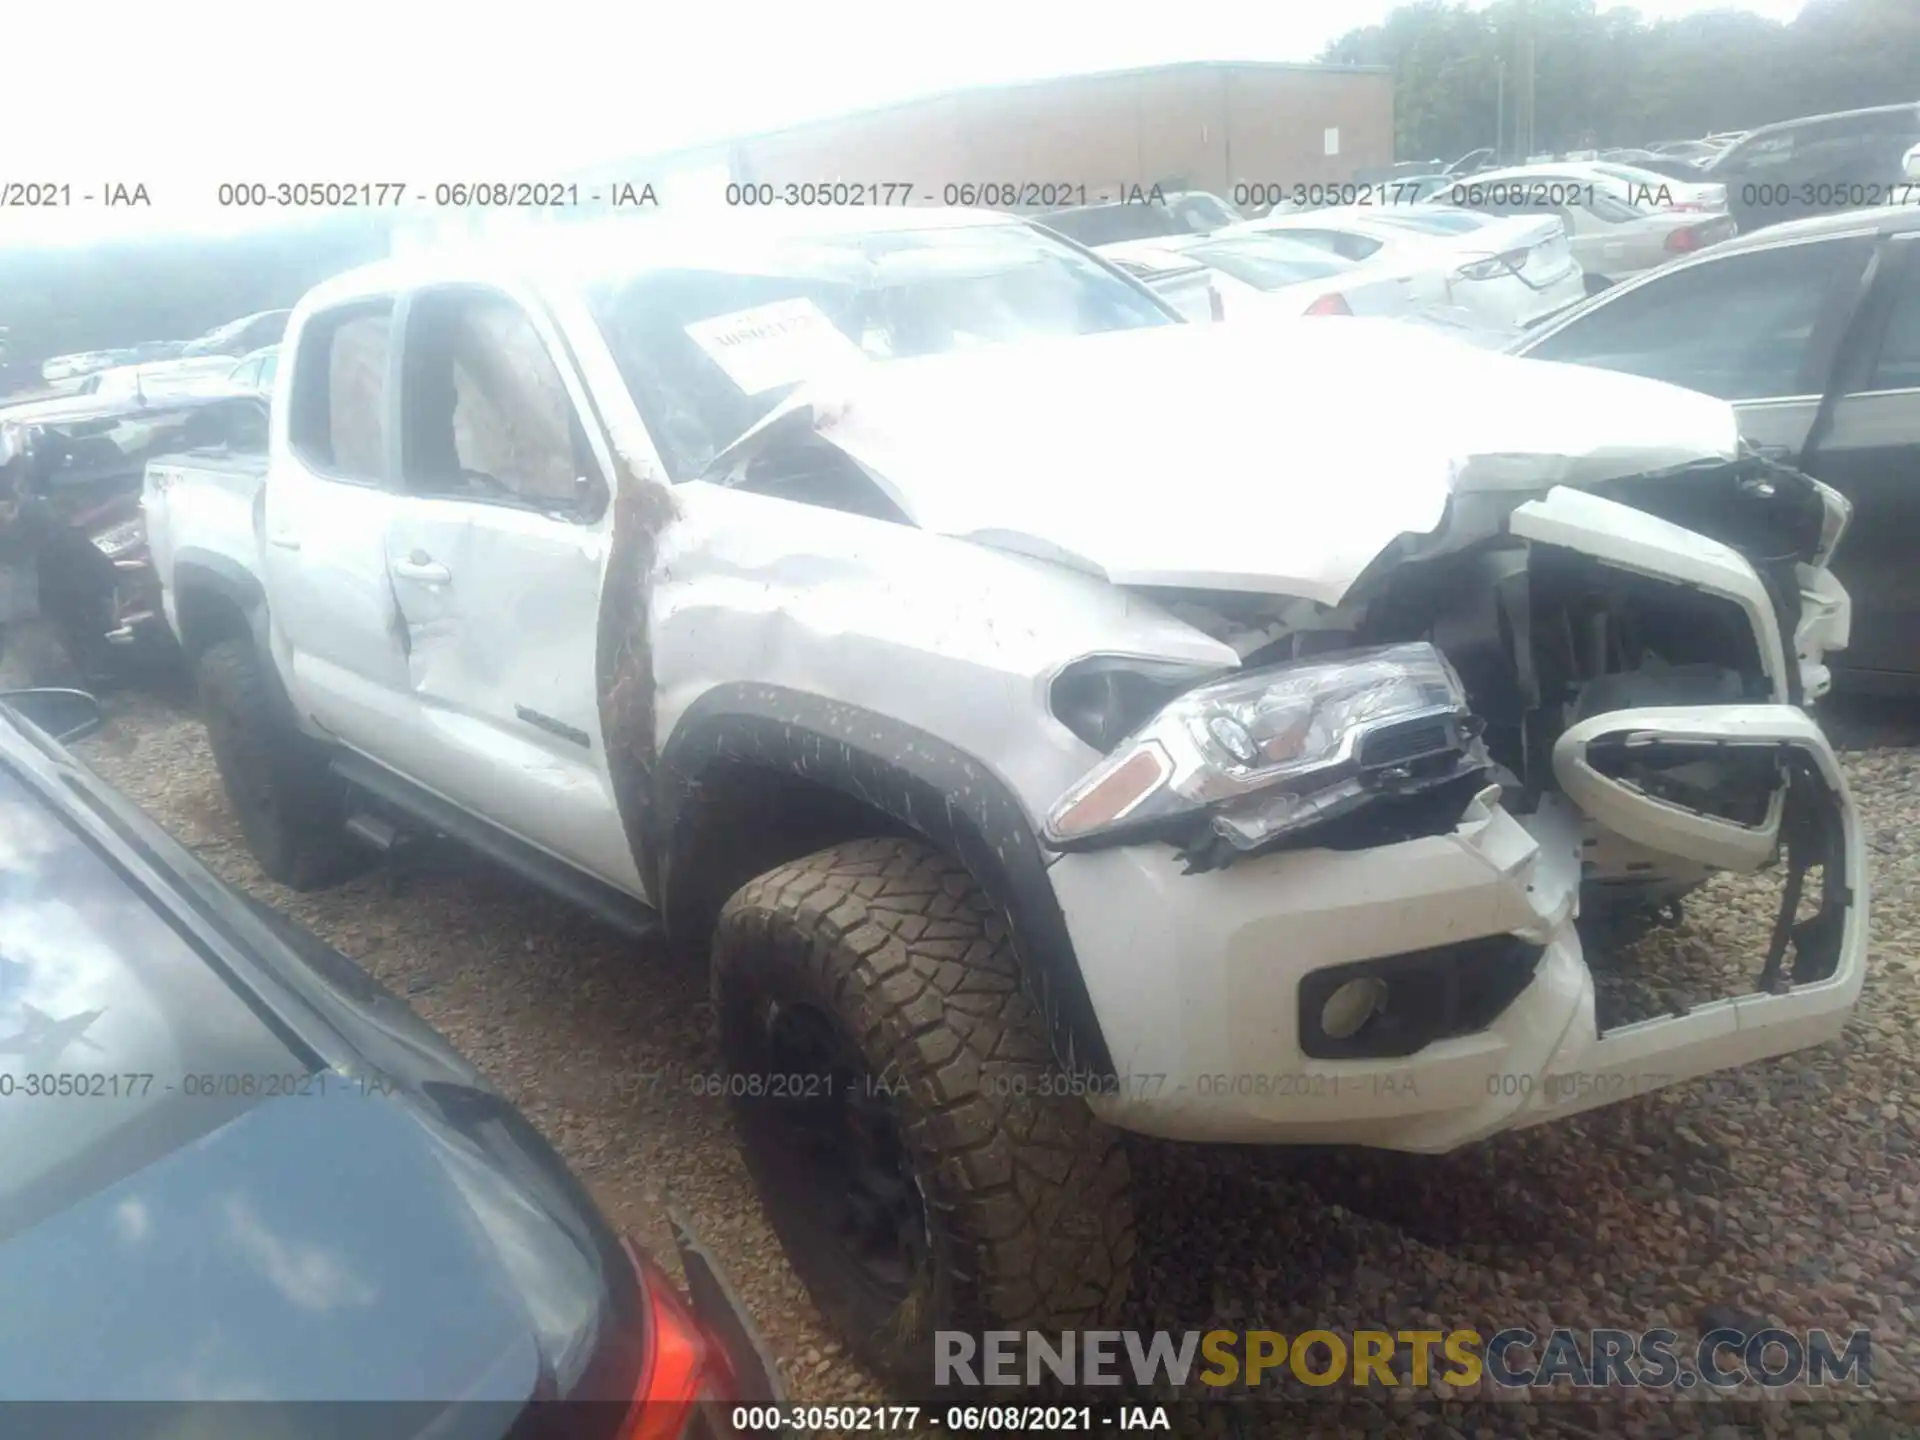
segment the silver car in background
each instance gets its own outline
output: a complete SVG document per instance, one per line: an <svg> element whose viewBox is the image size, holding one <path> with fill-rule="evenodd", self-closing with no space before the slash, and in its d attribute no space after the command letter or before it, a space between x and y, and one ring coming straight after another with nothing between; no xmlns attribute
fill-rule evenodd
<svg viewBox="0 0 1920 1440"><path fill-rule="evenodd" d="M1457 307L1491 328L1522 328L1579 301L1586 293L1581 267L1570 249L1565 228L1551 216L1518 217L1499 223L1437 205L1372 207L1353 206L1274 216L1216 233L1217 240L1241 234L1278 235L1321 248L1350 260L1427 278L1415 287L1418 308Z"/></svg>
<svg viewBox="0 0 1920 1440"><path fill-rule="evenodd" d="M1478 174L1447 192L1451 204L1501 218L1557 219L1565 229L1572 254L1586 276L1590 291L1705 248L1735 234L1738 227L1727 213L1656 208L1630 203L1621 182L1576 162L1512 168Z"/></svg>

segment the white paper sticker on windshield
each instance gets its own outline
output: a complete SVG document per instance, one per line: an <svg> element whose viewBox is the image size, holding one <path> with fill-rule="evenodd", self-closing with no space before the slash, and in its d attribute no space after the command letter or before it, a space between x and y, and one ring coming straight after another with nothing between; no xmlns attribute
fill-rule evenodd
<svg viewBox="0 0 1920 1440"><path fill-rule="evenodd" d="M746 394L754 394L864 362L865 357L857 345L836 328L811 300L800 298L760 306L690 324L684 330Z"/></svg>

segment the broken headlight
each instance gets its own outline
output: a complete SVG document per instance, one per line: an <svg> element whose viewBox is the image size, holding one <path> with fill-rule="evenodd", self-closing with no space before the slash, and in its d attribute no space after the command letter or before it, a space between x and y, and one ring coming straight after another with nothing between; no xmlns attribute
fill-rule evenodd
<svg viewBox="0 0 1920 1440"><path fill-rule="evenodd" d="M1047 816L1047 839L1058 848L1074 849L1152 835L1187 839L1190 849L1219 840L1236 852L1251 852L1383 798L1414 795L1483 771L1487 763L1461 682L1435 647L1423 642L1358 650L1244 672L1188 690L1161 709L1062 797Z"/></svg>
<svg viewBox="0 0 1920 1440"><path fill-rule="evenodd" d="M1073 734L1101 752L1109 753L1174 698L1195 685L1221 675L1222 667L1144 660L1131 656L1090 656L1065 667L1051 682L1048 699L1051 711Z"/></svg>

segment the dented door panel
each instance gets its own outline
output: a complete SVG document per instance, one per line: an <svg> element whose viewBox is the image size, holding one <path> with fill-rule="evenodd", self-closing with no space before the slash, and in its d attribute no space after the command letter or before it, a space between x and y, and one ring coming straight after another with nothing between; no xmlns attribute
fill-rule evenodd
<svg viewBox="0 0 1920 1440"><path fill-rule="evenodd" d="M638 896L641 884L608 783L594 681L595 618L606 545L604 526L588 527L506 506L411 496L399 501L388 534L388 564L404 624L407 677L417 709L401 753L389 744L383 757L432 790L493 820L523 838Z"/></svg>
<svg viewBox="0 0 1920 1440"><path fill-rule="evenodd" d="M595 486L615 473L604 430L572 363L579 346L568 342L543 303L522 286L455 270L411 294L402 336L402 404L409 429L401 476L410 493L396 498L386 538L386 566L397 609L412 715L404 733L382 743L376 757L442 797L622 890L645 894L615 799L595 684L598 619L616 509ZM461 479L472 458L479 474L472 490ZM577 436L561 434L561 419L573 423Z"/></svg>

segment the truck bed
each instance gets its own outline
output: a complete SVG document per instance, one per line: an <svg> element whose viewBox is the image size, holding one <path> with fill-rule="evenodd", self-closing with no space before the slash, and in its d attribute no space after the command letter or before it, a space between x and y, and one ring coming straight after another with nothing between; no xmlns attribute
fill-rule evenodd
<svg viewBox="0 0 1920 1440"><path fill-rule="evenodd" d="M148 542L162 591L163 603L170 627L179 635L174 572L181 558L214 557L251 575L258 575L258 543L253 511L267 472L267 457L263 454L197 451L154 458L146 465L142 499Z"/></svg>

